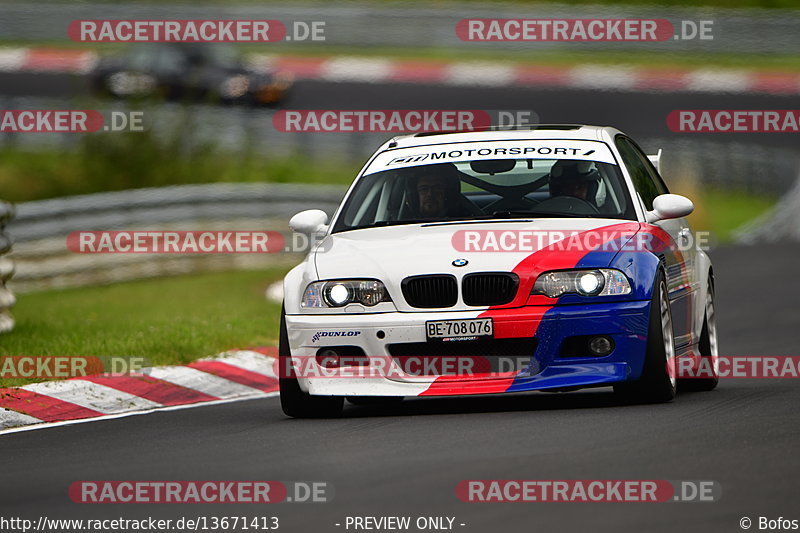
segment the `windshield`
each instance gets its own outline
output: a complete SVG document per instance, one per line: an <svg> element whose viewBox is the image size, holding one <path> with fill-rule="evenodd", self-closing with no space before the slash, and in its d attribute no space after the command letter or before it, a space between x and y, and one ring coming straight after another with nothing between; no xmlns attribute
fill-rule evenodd
<svg viewBox="0 0 800 533"><path fill-rule="evenodd" d="M514 218L573 217L617 218L635 220L635 213L618 166L611 163L581 159L527 159L485 159L421 165L382 171L363 176L350 194L334 227L333 232L379 226L426 222Z"/></svg>

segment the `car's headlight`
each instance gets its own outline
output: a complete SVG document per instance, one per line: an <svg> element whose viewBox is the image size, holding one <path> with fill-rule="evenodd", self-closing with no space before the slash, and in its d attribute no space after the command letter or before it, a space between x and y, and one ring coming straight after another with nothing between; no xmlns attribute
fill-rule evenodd
<svg viewBox="0 0 800 533"><path fill-rule="evenodd" d="M360 280L339 280L316 282L310 284L305 290L301 304L303 308L315 308L342 307L352 303L356 303L371 307L381 302L388 302L392 301L383 283L377 280L367 279Z"/></svg>
<svg viewBox="0 0 800 533"><path fill-rule="evenodd" d="M585 296L625 295L631 293L631 287L628 279L622 272L614 269L588 269L582 270L554 271L543 273L537 279L532 290L531 294L542 294L552 298L555 298L568 293L574 293Z"/></svg>

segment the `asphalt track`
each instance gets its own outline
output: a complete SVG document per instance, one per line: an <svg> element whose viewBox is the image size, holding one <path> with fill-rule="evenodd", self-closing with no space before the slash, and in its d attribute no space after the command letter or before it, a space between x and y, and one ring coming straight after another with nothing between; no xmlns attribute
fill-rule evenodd
<svg viewBox="0 0 800 533"><path fill-rule="evenodd" d="M456 531L644 531L651 532L740 531L739 519L748 515L757 525L758 516L800 518L797 502L800 467L797 445L800 434L800 382L794 379L729 380L711 393L683 393L671 404L648 406L619 406L609 389L557 394L536 393L457 399L408 400L393 408L347 407L343 418L332 420L290 420L282 416L277 398L159 413L0 436L2 516L112 518L248 515L278 515L282 531L344 531L344 517L370 515L455 516ZM800 289L795 266L799 245L761 245L747 248L722 248L712 252L716 271L721 352L727 355L797 355L796 337L800 321ZM76 480L313 480L330 482L336 490L332 503L217 506L181 505L81 505L70 502L66 489ZM455 496L455 485L463 479L633 479L716 480L722 485L722 499L713 503L461 503Z"/></svg>

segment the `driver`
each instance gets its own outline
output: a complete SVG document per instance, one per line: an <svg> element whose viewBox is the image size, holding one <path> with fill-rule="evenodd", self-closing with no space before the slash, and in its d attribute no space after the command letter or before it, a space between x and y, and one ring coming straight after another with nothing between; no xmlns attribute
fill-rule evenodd
<svg viewBox="0 0 800 533"><path fill-rule="evenodd" d="M551 197L566 196L577 198L594 204L594 199L589 196L591 184L599 184L601 176L593 161L565 160L560 160L551 167L549 187Z"/></svg>
<svg viewBox="0 0 800 533"><path fill-rule="evenodd" d="M455 166L449 163L429 165L422 168L416 179L416 190L419 214L424 218L438 218L451 215L460 187L460 181L458 177L458 172Z"/></svg>

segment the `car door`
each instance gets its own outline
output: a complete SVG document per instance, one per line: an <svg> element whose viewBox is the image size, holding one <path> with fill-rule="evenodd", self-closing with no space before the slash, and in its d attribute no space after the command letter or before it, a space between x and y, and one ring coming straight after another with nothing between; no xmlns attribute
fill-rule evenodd
<svg viewBox="0 0 800 533"><path fill-rule="evenodd" d="M675 246L663 252L666 267L667 283L673 316L673 328L676 347L690 345L693 339L692 315L695 304L697 280L694 271L696 255L690 245L692 237L688 223L685 218L658 221L654 224L669 234ZM621 157L632 179L635 188L644 207L648 211L653 210L653 201L658 195L670 193L668 189L648 158L632 140L624 136L620 135L614 140Z"/></svg>

